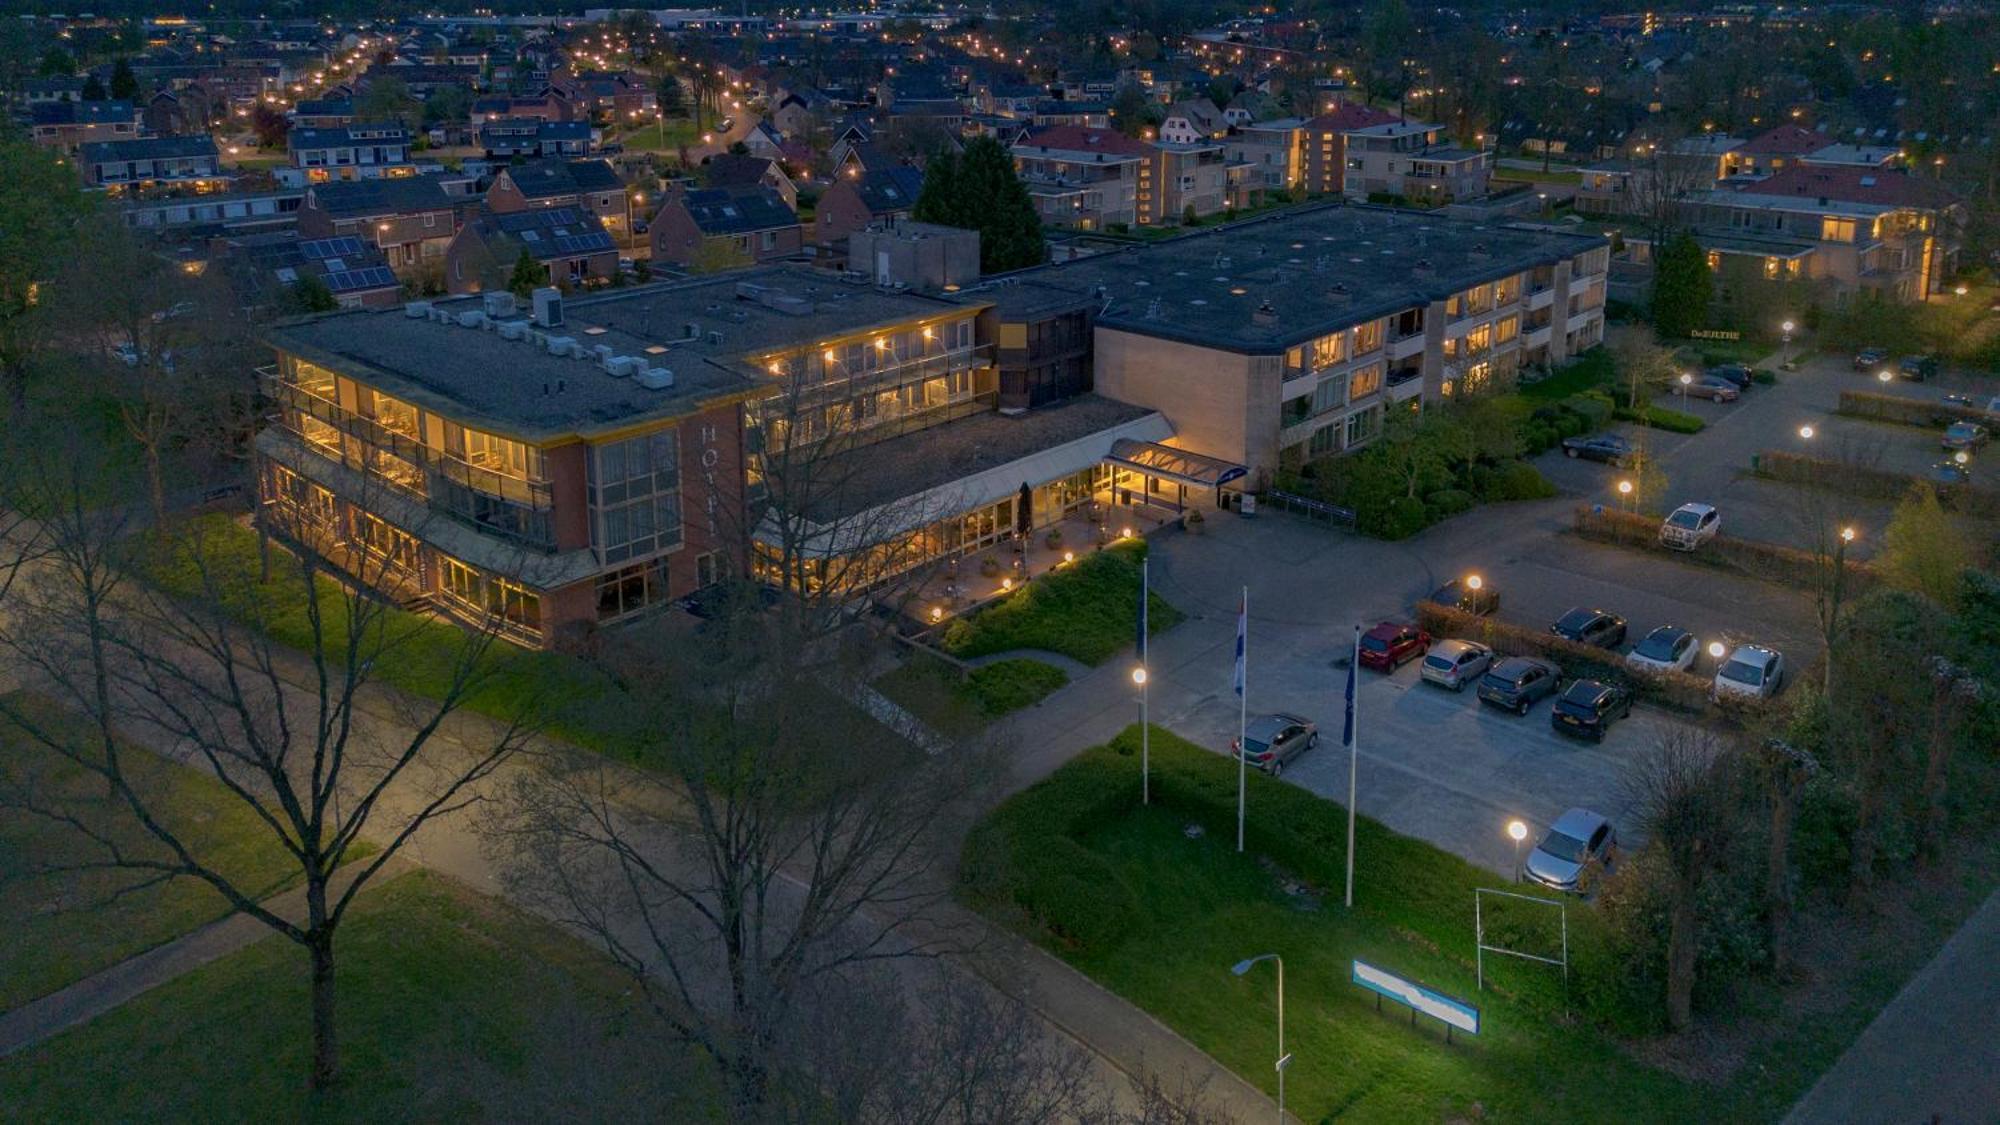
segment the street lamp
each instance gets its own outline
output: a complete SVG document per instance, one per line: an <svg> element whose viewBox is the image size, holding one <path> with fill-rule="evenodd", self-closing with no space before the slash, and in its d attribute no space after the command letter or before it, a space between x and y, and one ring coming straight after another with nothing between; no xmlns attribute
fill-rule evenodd
<svg viewBox="0 0 2000 1125"><path fill-rule="evenodd" d="M1617 490L1630 509L1633 501L1634 484L1629 480L1620 480L1617 485Z"/></svg>
<svg viewBox="0 0 2000 1125"><path fill-rule="evenodd" d="M1479 575L1473 574L1466 577L1465 584L1467 589L1475 592L1479 590L1483 587L1483 578Z"/></svg>
<svg viewBox="0 0 2000 1125"><path fill-rule="evenodd" d="M1683 408L1685 411L1689 392L1693 379L1692 373L1682 373L1679 377L1683 399Z"/></svg>
<svg viewBox="0 0 2000 1125"><path fill-rule="evenodd" d="M1506 833L1513 842L1514 852L1514 866L1513 871L1514 881L1520 882L1522 877L1520 851L1528 832L1526 824L1521 819L1511 819L1506 826Z"/></svg>
<svg viewBox="0 0 2000 1125"><path fill-rule="evenodd" d="M1811 440L1815 435L1814 427L1808 424L1800 426L1797 431L1800 438L1804 440Z"/></svg>
<svg viewBox="0 0 2000 1125"><path fill-rule="evenodd" d="M1710 656L1715 660L1720 661L1726 653L1726 646L1720 641L1710 642L1707 650Z"/></svg>
<svg viewBox="0 0 2000 1125"><path fill-rule="evenodd" d="M1892 382L1894 378L1894 374L1886 368L1879 372L1877 377L1880 382L1886 385Z"/></svg>
<svg viewBox="0 0 2000 1125"><path fill-rule="evenodd" d="M1782 334L1781 367L1790 368L1789 351L1795 329L1795 323L1788 319L1781 324Z"/></svg>
<svg viewBox="0 0 2000 1125"><path fill-rule="evenodd" d="M1292 1057L1284 1050L1284 982L1282 957L1276 953L1269 953L1240 961L1232 967L1232 973L1240 977L1246 975L1257 963L1268 960L1275 961L1277 969L1277 1004L1278 1056L1276 1062L1278 1081L1277 1109L1279 1125L1284 1123L1285 1075Z"/></svg>
<svg viewBox="0 0 2000 1125"><path fill-rule="evenodd" d="M1970 453L1965 450L1959 450L1954 453L1953 458L1955 462L1960 465L1964 465L1969 464L1970 459Z"/></svg>

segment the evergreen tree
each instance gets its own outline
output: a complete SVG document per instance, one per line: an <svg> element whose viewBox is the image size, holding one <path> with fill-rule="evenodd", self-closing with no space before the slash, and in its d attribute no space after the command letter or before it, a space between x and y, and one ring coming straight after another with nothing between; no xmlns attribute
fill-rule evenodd
<svg viewBox="0 0 2000 1125"><path fill-rule="evenodd" d="M1125 83L1117 89L1108 108L1113 126L1126 136L1139 137L1152 122L1153 105L1144 90L1134 83Z"/></svg>
<svg viewBox="0 0 2000 1125"><path fill-rule="evenodd" d="M1652 291L1652 316L1656 331L1663 337L1675 338L1684 337L1701 325L1706 316L1711 296L1711 279L1706 253L1690 233L1682 232L1669 239L1657 254Z"/></svg>
<svg viewBox="0 0 2000 1125"><path fill-rule="evenodd" d="M962 220L959 225L972 227L981 233L981 272L998 273L1041 264L1046 259L1046 243L1040 219L1005 147L994 137L984 136L968 141L954 171L956 212Z"/></svg>
<svg viewBox="0 0 2000 1125"><path fill-rule="evenodd" d="M126 59L121 58L116 61L110 80L109 87L110 97L117 100L136 101L139 96L140 88L135 74Z"/></svg>
<svg viewBox="0 0 2000 1125"><path fill-rule="evenodd" d="M531 296L534 289L544 286L547 282L548 271L536 261L526 248L523 248L516 260L507 288L518 297L525 299Z"/></svg>
<svg viewBox="0 0 2000 1125"><path fill-rule="evenodd" d="M679 117L685 114L687 108L684 92L679 78L671 74L664 74L657 80L656 93L658 111L664 117Z"/></svg>
<svg viewBox="0 0 2000 1125"><path fill-rule="evenodd" d="M948 226L967 226L974 225L964 221L960 207L958 180L959 161L956 153L946 150L933 154L925 164L923 181L919 196L912 209L912 215L917 221Z"/></svg>
<svg viewBox="0 0 2000 1125"><path fill-rule="evenodd" d="M279 302L280 311L290 314L307 314L333 311L339 308L338 300L329 287L319 277L307 275L287 287Z"/></svg>
<svg viewBox="0 0 2000 1125"><path fill-rule="evenodd" d="M59 48L51 48L42 56L39 66L39 74L44 77L65 77L74 75L76 67L73 57Z"/></svg>
<svg viewBox="0 0 2000 1125"><path fill-rule="evenodd" d="M82 101L101 101L106 100L108 96L106 88L97 75L93 74L87 77L81 92Z"/></svg>

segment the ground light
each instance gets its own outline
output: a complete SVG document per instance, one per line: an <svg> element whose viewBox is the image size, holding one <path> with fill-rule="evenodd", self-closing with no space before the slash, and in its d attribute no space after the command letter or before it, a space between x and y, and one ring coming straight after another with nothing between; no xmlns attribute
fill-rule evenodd
<svg viewBox="0 0 2000 1125"><path fill-rule="evenodd" d="M1722 659L1726 652L1726 647L1720 642L1712 642L1708 647L1709 655L1718 661Z"/></svg>
<svg viewBox="0 0 2000 1125"><path fill-rule="evenodd" d="M1797 431L1800 438L1806 440L1811 440L1815 435L1815 429L1810 425L1801 425Z"/></svg>

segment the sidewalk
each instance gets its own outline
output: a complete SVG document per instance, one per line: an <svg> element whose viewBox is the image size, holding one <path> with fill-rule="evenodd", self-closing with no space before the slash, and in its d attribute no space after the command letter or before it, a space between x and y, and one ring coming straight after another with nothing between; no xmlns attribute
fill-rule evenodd
<svg viewBox="0 0 2000 1125"><path fill-rule="evenodd" d="M1785 1117L1785 1125L1899 1125L1936 1122L1942 1125L1974 1125L2000 1119L2000 951L2000 892L1993 894L1906 985Z"/></svg>
<svg viewBox="0 0 2000 1125"><path fill-rule="evenodd" d="M0 1015L0 1057L34 1046L109 1011L158 986L264 939L279 936L270 927L244 914L236 913L112 966L71 985ZM289 921L303 921L306 891L300 886L264 902L265 907ZM363 860L350 863L337 872L329 887L329 897L343 893L352 875L369 861ZM413 868L398 857L386 864L373 882L377 884Z"/></svg>

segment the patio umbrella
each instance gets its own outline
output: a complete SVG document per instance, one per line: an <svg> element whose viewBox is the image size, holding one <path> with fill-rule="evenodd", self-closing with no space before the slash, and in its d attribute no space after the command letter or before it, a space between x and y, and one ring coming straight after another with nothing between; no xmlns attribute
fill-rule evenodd
<svg viewBox="0 0 2000 1125"><path fill-rule="evenodd" d="M1032 488L1024 481L1020 487L1016 508L1016 533L1024 539L1032 529Z"/></svg>

